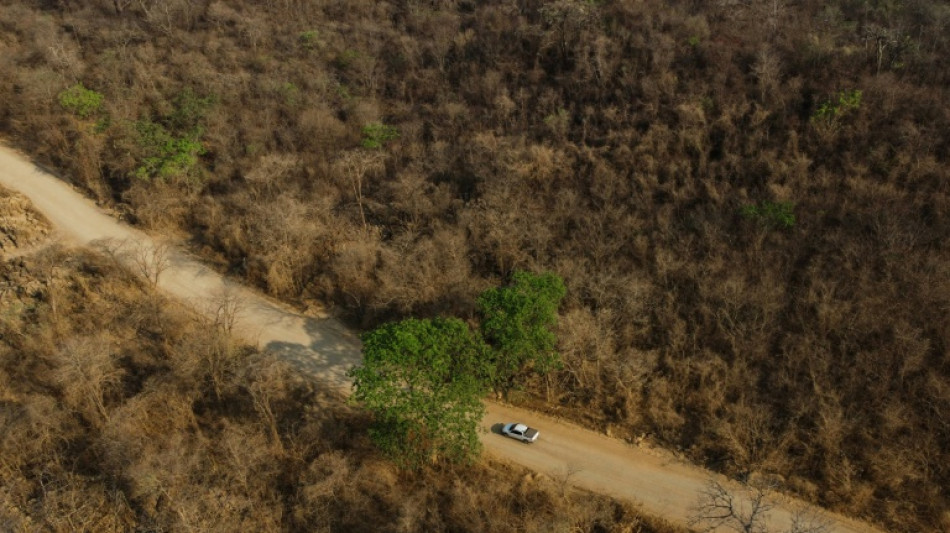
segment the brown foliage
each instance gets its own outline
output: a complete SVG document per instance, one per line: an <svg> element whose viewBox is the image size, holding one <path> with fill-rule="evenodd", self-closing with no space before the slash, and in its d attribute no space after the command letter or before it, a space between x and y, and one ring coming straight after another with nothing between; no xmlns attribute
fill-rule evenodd
<svg viewBox="0 0 950 533"><path fill-rule="evenodd" d="M950 503L941 488L950 485L950 443L947 351L950 344L950 232L948 191L950 14L941 2L500 2L121 2L47 3L45 9L7 0L0 3L0 67L0 128L32 153L55 164L104 201L121 202L141 224L187 230L205 255L281 298L329 300L361 325L407 314L471 313L471 297L514 269L555 269L570 286L562 341L568 363L563 373L532 389L589 424L632 435L649 434L728 474L764 471L786 477L790 488L840 510L861 514L905 531L944 527ZM134 122L164 119L186 88L216 101L200 123L204 147L200 183L141 182L131 176L138 163ZM95 128L61 109L55 95L78 81L104 94L109 120ZM400 130L371 170L339 163L358 151L362 127L377 120ZM785 230L739 215L743 206L792 201L797 222ZM863 91L861 106L822 119L816 111L853 88Z"/></svg>
<svg viewBox="0 0 950 533"><path fill-rule="evenodd" d="M230 320L239 305L226 293L217 303L217 319L213 324L151 293L152 287L123 274L112 256L55 249L0 264L0 275L25 290L3 294L0 309L0 529L15 531L120 531L144 529L174 531L513 531L565 529L674 532L678 529L640 517L631 507L603 498L568 491L544 476L535 478L509 466L486 463L469 468L438 468L409 475L377 457L366 437L367 420L332 393L317 391L276 358L233 343L228 337ZM55 315L47 301L51 290L58 290L59 312ZM60 264L52 277L43 261Z"/></svg>
<svg viewBox="0 0 950 533"><path fill-rule="evenodd" d="M12 193L0 187L0 253L0 257L6 257L30 251L30 248L41 243L50 232L50 226L47 220L33 208L29 200L21 195Z"/></svg>

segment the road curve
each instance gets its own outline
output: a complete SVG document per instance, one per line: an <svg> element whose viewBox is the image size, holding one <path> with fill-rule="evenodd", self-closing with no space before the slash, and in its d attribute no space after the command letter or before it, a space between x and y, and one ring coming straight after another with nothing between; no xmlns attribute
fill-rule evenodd
<svg viewBox="0 0 950 533"><path fill-rule="evenodd" d="M687 463L662 450L636 447L560 420L490 401L482 425L482 441L487 452L497 459L512 462L591 491L607 494L640 505L644 512L686 526L691 507L709 479L715 478L726 484L724 478ZM230 282L178 247L168 247L167 267L158 278L158 287L202 311L213 314L225 297L240 304L234 331L247 340L278 353L314 379L336 387L348 388L345 371L360 360L359 338L331 317L302 315L246 287ZM48 218L60 238L73 244L127 250L124 255L133 269L132 256L143 253L154 255L158 241L140 231L122 224L59 179L14 150L0 145L0 185L29 197L35 208ZM498 423L522 420L541 430L541 439L528 446L497 434ZM828 521L828 531L847 533L871 533L880 531L866 524L820 510L808 508ZM785 531L790 527L792 510L807 507L788 498L777 497L776 507L770 512L770 531Z"/></svg>

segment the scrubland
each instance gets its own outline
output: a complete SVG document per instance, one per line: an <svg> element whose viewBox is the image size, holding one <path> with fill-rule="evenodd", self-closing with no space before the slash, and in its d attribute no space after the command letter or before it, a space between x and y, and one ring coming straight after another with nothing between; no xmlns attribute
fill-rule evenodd
<svg viewBox="0 0 950 533"><path fill-rule="evenodd" d="M7 531L542 531L560 530L677 532L659 520L648 521L629 505L570 489L563 480L485 461L470 467L433 466L409 474L379 457L366 437L367 417L328 392L316 390L271 356L233 342L221 327L151 291L151 286L119 267L111 257L87 250L70 250L51 245L36 253L0 262L0 515L0 529Z"/></svg>
<svg viewBox="0 0 950 533"><path fill-rule="evenodd" d="M0 12L0 132L137 225L190 236L193 248L221 269L290 302L326 301L359 327L405 316L472 315L475 296L516 269L556 271L569 287L559 324L564 370L523 390L521 400L620 436L646 436L731 476L768 475L803 498L907 532L950 528L950 277L948 167L950 148L950 8L936 1L885 2L497 1L346 0L257 2L113 1L24 3L2 0ZM65 459L97 449L92 473L69 471L81 483L102 483L101 510L127 504L158 520L198 520L210 498L232 498L210 489L199 498L165 494L171 473L137 476L132 498L118 502L108 476L140 460L158 466L168 454L150 435L173 433L184 444L201 441L203 421L240 444L257 438L261 448L300 457L279 416L258 405L261 393L276 405L302 392L275 379L256 393L257 375L279 376L277 366L252 354L241 359L273 370L231 380L233 401L188 396L208 392L168 361L223 349L200 333L176 336L190 321L168 316L153 296L120 317L117 334L16 336L20 364L41 367L5 369L28 394L61 394L75 414L34 415L64 431L110 431L125 391L169 387L182 401L159 402L156 427L127 426L143 453L94 448L97 439L26 439ZM122 363L107 359L98 394L68 392L61 359L73 353L110 353L131 330L155 337L157 345ZM267 474L293 495L286 467L268 460L222 471L228 439L212 439L214 452L193 452L210 488L234 470L251 474L225 485L270 495L256 480ZM42 312L50 327L69 327L78 294ZM381 465L346 462L352 476L378 482ZM359 483L339 482L360 505L375 508ZM298 422L307 431L338 431L312 413ZM354 520L363 516L332 504L321 509ZM60 501L79 503L69 488L56 488ZM165 378L135 379L144 374L134 359ZM425 499L405 498L400 504L432 509ZM250 505L245 493L226 505ZM285 499L281 519L296 516ZM173 376L193 385L162 385Z"/></svg>

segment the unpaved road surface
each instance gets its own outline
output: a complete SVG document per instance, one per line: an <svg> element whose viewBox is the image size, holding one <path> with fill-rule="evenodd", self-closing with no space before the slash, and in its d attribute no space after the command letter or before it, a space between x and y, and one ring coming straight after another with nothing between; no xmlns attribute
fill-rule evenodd
<svg viewBox="0 0 950 533"><path fill-rule="evenodd" d="M698 495L712 475L661 450L636 447L574 425L506 405L489 403L483 423L482 441L488 453L501 460L519 464L556 479L565 479L573 485L640 504L644 512L685 526ZM279 353L305 373L330 386L347 387L346 370L360 360L359 338L330 317L301 315L249 289L230 282L178 248L170 247L166 261L150 261L167 266L158 277L159 287L204 312L213 313L226 300L240 302L235 333L265 348ZM13 150L0 145L0 185L29 197L35 208L49 219L61 239L75 244L125 250L131 268L138 268L132 257L154 257L157 242L145 234L120 223L61 181ZM541 430L539 442L528 445L503 437L496 432L502 422L523 421ZM784 531L790 527L792 511L803 505L776 495L776 506L770 513L769 531ZM859 533L880 531L870 526L825 512L814 510L829 522L829 531Z"/></svg>

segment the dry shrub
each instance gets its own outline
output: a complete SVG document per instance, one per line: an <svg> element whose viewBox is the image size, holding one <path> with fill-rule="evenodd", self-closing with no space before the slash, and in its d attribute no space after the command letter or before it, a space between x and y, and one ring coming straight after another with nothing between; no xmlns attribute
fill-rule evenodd
<svg viewBox="0 0 950 533"><path fill-rule="evenodd" d="M0 250L5 255L13 254L17 249L26 249L39 243L48 235L50 228L49 222L39 213L32 206L27 198L0 188Z"/></svg>
<svg viewBox="0 0 950 533"><path fill-rule="evenodd" d="M438 464L420 473L403 473L376 455L366 436L367 418L346 405L338 395L317 391L283 362L230 341L226 317L213 323L157 297L148 297L153 287L121 275L110 257L52 249L46 254L59 265L56 277L38 260L0 263L0 275L28 286L55 285L59 300L58 316L43 302L44 292L24 292L2 303L1 313L20 315L6 324L20 329L0 338L0 473L0 526L28 530L129 530L134 529L260 531L425 531L434 530L499 531L548 530L552 527L618 529L634 523L644 531L678 531L659 523L655 527L627 507L605 498L570 492L545 477L536 478L507 466L488 464L457 468ZM205 355L216 348L230 350L227 362L216 371ZM35 342L55 327L66 340ZM134 310L147 307L150 320L144 323Z"/></svg>
<svg viewBox="0 0 950 533"><path fill-rule="evenodd" d="M53 370L51 381L60 387L62 397L67 408L82 414L84 419L98 424L109 417L106 405L107 396L111 396L114 389L121 383L123 372L118 366L110 337L100 334L92 336L75 337L65 340L52 358Z"/></svg>
<svg viewBox="0 0 950 533"><path fill-rule="evenodd" d="M560 400L584 423L622 425L620 434L647 433L726 473L758 468L798 481L789 488L906 531L940 528L948 511L948 428L940 423L948 409L946 358L949 315L947 155L950 149L947 9L934 2L904 2L873 10L859 3L602 2L580 11L564 2L460 2L431 3L354 0L346 2L109 2L0 5L5 40L1 38L0 123L5 135L108 202L125 203L131 219L156 228L184 230L214 263L283 298L322 298L364 327L407 314L471 313L471 297L516 269L556 269L571 289L564 317L565 372L532 385L533 403ZM143 183L130 176L138 164L134 122L163 119L186 88L216 100L203 122L202 180L187 184ZM333 163L360 148L361 128L374 120L396 127L401 137L381 148L373 172L352 174ZM57 93L77 81L104 94L109 121L87 129L57 103ZM795 220L786 230L746 212L769 203L792 202ZM43 352L70 331L37 331L23 346ZM825 115L842 91L862 90L860 106ZM135 306L141 329L157 335L155 307ZM63 318L72 312L62 291L49 293ZM187 355L168 354L177 375L186 376ZM270 160L274 153L294 158L293 166Z"/></svg>

